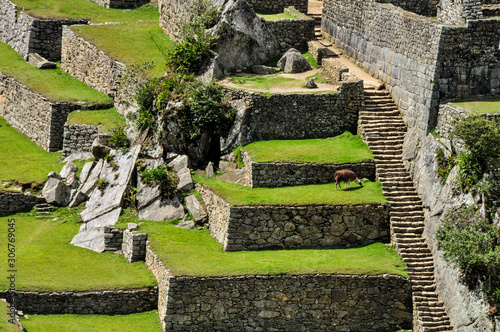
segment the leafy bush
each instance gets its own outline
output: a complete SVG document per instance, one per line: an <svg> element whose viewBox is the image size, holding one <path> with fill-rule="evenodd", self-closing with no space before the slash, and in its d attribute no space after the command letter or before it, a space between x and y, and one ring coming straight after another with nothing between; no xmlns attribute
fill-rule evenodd
<svg viewBox="0 0 500 332"><path fill-rule="evenodd" d="M112 129L112 136L107 140L111 143L117 148L121 148L128 147L130 143L130 142L127 136L123 127L119 127L115 129Z"/></svg>
<svg viewBox="0 0 500 332"><path fill-rule="evenodd" d="M160 193L162 197L172 198L176 192L177 189L178 179L175 173L169 170L168 166L163 165L141 172L141 179L142 183L146 184L147 183L156 185L160 185Z"/></svg>
<svg viewBox="0 0 500 332"><path fill-rule="evenodd" d="M436 234L438 249L443 250L443 258L448 262L456 266L462 270L469 284L473 284L479 279L486 280L491 284L496 285L500 282L497 272L500 267L500 230L486 220L472 207L461 206L451 209L442 220Z"/></svg>

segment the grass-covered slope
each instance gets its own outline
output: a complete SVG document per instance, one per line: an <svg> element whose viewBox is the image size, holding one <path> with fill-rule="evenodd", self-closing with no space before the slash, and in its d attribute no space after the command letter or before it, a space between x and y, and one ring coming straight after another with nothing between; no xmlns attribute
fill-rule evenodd
<svg viewBox="0 0 500 332"><path fill-rule="evenodd" d="M282 140L261 141L249 144L243 148L251 155L253 162L280 162L303 163L329 164L355 163L373 160L373 154L367 145L363 141L359 135L353 135L349 132L346 132L341 135L324 139Z"/></svg>
<svg viewBox="0 0 500 332"><path fill-rule="evenodd" d="M117 112L115 108L103 110L81 111L76 111L69 114L67 122L68 125L87 125L100 126L100 132L108 133L115 129L120 127L124 128L126 126L126 122L125 117L121 115Z"/></svg>
<svg viewBox="0 0 500 332"><path fill-rule="evenodd" d="M17 281L17 290L44 291L80 291L126 289L137 288L156 285L156 281L150 273L143 262L139 262L130 264L123 256L111 252L97 253L87 249L76 247L70 244L71 239L77 234L80 226L78 213L82 210L76 208L69 210L65 208L61 208L52 214L59 218L53 222L53 218L39 219L29 213L22 213L0 218L0 233L7 234L8 219L15 219L16 229L15 234ZM8 282L7 278L0 278L0 289L8 289ZM7 271L7 260L3 258L0 262L0 270ZM7 236L1 236L0 241L0 247L7 247Z"/></svg>
<svg viewBox="0 0 500 332"><path fill-rule="evenodd" d="M30 332L139 332L162 332L159 316L156 311L147 312L125 315L115 315L111 316L105 315L75 315L71 314L65 315L29 315L28 319L23 318L21 321L25 329Z"/></svg>
<svg viewBox="0 0 500 332"><path fill-rule="evenodd" d="M10 313L10 309L9 304L5 302L2 300L0 300L0 331L5 332L22 332L22 328L21 330L16 324L12 324L9 320L12 319L9 315Z"/></svg>
<svg viewBox="0 0 500 332"><path fill-rule="evenodd" d="M484 113L493 114L500 113L500 100L479 100L477 101L452 102L453 104L466 109L471 110L475 114L480 114Z"/></svg>
<svg viewBox="0 0 500 332"><path fill-rule="evenodd" d="M353 182L350 189L335 189L335 183L326 184L271 188L252 188L237 184L231 183L214 178L208 178L201 176L194 176L196 181L211 189L226 200L231 206L252 205L344 205L375 204L388 202L383 194L381 185L377 182L364 182L362 187Z"/></svg>
<svg viewBox="0 0 500 332"><path fill-rule="evenodd" d="M156 254L160 257L167 268L171 269L175 275L198 276L254 275L265 274L308 274L321 273L344 274L366 274L370 275L383 274L391 274L407 276L403 261L395 250L381 243L378 243L363 247L346 249L322 249L276 250L256 251L224 252L221 245L211 236L209 230L189 230L176 227L167 223L145 222L140 228L149 234L149 239Z"/></svg>
<svg viewBox="0 0 500 332"><path fill-rule="evenodd" d="M74 102L83 102L90 105L97 104L111 103L111 99L107 96L98 92L72 76L64 72L59 68L41 70L29 64L8 44L0 42L0 72L6 76L13 78L17 81L29 87L32 91L40 94L53 101Z"/></svg>

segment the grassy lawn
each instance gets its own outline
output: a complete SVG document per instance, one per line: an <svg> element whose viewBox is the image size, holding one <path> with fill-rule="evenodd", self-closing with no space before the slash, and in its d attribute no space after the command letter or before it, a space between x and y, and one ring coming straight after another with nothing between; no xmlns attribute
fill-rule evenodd
<svg viewBox="0 0 500 332"><path fill-rule="evenodd" d="M194 178L196 182L201 183L214 191L229 202L232 206L249 205L340 205L348 204L349 205L370 204L385 203L388 201L384 197L380 183L367 181L363 183L364 187L360 187L357 183L352 183L350 189L335 189L335 183L273 188L251 188L241 185L231 183L215 178L207 178L197 175Z"/></svg>
<svg viewBox="0 0 500 332"><path fill-rule="evenodd" d="M150 21L129 23L122 25L90 26L76 26L72 28L77 34L94 45L112 58L121 62L129 66L133 64L141 64L145 61L155 63L152 73L155 77L159 77L163 75L165 71L165 62L164 53L174 44L158 25L158 17L155 19Z"/></svg>
<svg viewBox="0 0 500 332"><path fill-rule="evenodd" d="M51 171L59 172L65 164L60 162L62 153L47 152L6 123L1 117L0 120L0 181L9 180L16 180L20 183L43 183L47 178L47 174Z"/></svg>
<svg viewBox="0 0 500 332"><path fill-rule="evenodd" d="M147 21L158 20L158 8L148 5L133 10L123 9L106 9L88 0L73 0L69 1L65 0L13 0L12 2L18 5L19 9L24 8L24 12L32 14L37 17L46 18L88 19L93 23L118 22L136 22L140 20Z"/></svg>
<svg viewBox="0 0 500 332"><path fill-rule="evenodd" d="M328 83L328 79L321 73L317 73L313 75L307 76L305 80L300 78L284 77L282 73L278 73L270 75L247 75L237 74L229 77L230 82L234 83L237 87L241 88L261 90L271 90L271 88L283 88L287 89L294 88L301 88L305 87L305 82L311 78L314 78L316 83ZM317 92L319 89L311 89L311 91ZM333 90L325 90L324 92Z"/></svg>
<svg viewBox="0 0 500 332"><path fill-rule="evenodd" d="M370 275L383 274L391 274L407 276L403 261L395 250L381 243L378 243L363 247L346 249L328 249L316 250L312 249L224 252L221 245L211 236L209 230L189 230L176 227L168 223L162 223L147 221L140 228L147 233L156 254L160 256L166 267L172 269L175 275L192 276L217 276L240 275L277 274L310 274L321 273L344 274L366 274Z"/></svg>
<svg viewBox="0 0 500 332"><path fill-rule="evenodd" d="M156 310L148 312L125 315L112 315L114 316L101 315L30 315L28 319L21 319L24 328L29 332L123 332L134 332L138 331L145 332L162 332L161 324Z"/></svg>
<svg viewBox="0 0 500 332"><path fill-rule="evenodd" d="M298 18L290 14L285 12L283 13L274 14L263 12L256 12L257 16L258 16L265 19L267 21L271 21L286 20L284 19L291 20L298 20Z"/></svg>
<svg viewBox="0 0 500 332"><path fill-rule="evenodd" d="M354 163L373 160L373 155L369 148L358 135L353 135L347 131L341 135L324 139L282 140L261 141L249 144L243 148L251 155L254 162L285 162L304 163L331 164Z"/></svg>
<svg viewBox="0 0 500 332"><path fill-rule="evenodd" d="M16 288L20 290L41 291L78 291L123 289L137 288L156 285L156 281L150 273L143 262L139 262L131 264L122 256L111 252L97 253L87 249L76 247L70 244L71 239L77 234L80 226L78 214L84 207L74 209L60 208L52 214L60 219L54 221L50 218L44 219L38 219L28 213L21 213L7 217L0 218L0 234L7 234L7 220L15 218L16 228L15 234L17 281ZM5 274L7 270L7 259L0 259L0 269ZM7 278L0 278L0 289L8 289L8 283ZM0 247L7 248L7 236L1 236L0 241ZM7 258L7 250L2 251Z"/></svg>
<svg viewBox="0 0 500 332"><path fill-rule="evenodd" d="M479 114L486 113L491 114L500 113L500 100L484 100L480 101L473 101L457 102L451 103L455 105L472 111L473 114Z"/></svg>
<svg viewBox="0 0 500 332"><path fill-rule="evenodd" d="M121 127L125 128L126 124L125 118L117 112L115 108L104 110L78 111L76 111L69 114L67 123L70 125L73 125L77 124L81 125L85 124L86 125L101 126L100 131L109 133L114 129Z"/></svg>
<svg viewBox="0 0 500 332"><path fill-rule="evenodd" d="M50 100L57 101L73 102L80 101L91 105L96 104L111 103L111 98L92 89L82 82L59 69L61 68L41 70L27 63L23 59L10 45L0 42L0 72L7 76L11 77L28 86L31 90L40 94L46 97Z"/></svg>
<svg viewBox="0 0 500 332"><path fill-rule="evenodd" d="M16 325L9 322L10 318L9 314L10 310L7 303L3 301L0 301L0 331L7 332L21 332L22 330Z"/></svg>

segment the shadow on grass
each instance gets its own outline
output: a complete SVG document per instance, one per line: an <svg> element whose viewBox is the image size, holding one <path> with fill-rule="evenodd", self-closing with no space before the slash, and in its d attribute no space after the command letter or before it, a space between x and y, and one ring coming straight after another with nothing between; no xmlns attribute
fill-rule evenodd
<svg viewBox="0 0 500 332"><path fill-rule="evenodd" d="M353 191L358 190L364 187L360 186L357 186L359 187L344 188L344 189L341 188L342 191Z"/></svg>

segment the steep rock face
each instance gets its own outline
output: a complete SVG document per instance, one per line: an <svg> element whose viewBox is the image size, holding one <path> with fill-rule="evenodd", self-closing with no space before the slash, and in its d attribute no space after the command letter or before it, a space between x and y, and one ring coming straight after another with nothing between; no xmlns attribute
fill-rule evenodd
<svg viewBox="0 0 500 332"><path fill-rule="evenodd" d="M462 282L459 270L450 266L441 256L441 252L437 250L437 245L435 235L442 216L451 207L466 204L474 204L474 198L469 194L464 194L459 191L456 181L458 167L454 167L448 176L445 183L441 184L437 159L437 151L442 148L446 156L449 152L450 141L444 140L437 140L430 134L421 141L420 149L416 155L413 171L414 182L425 206L426 222L424 234L433 252L434 257L436 278L438 291L446 306L450 320L456 331L467 332L479 331L490 332L494 331L494 327L488 317L489 308L485 294L477 289L470 289Z"/></svg>
<svg viewBox="0 0 500 332"><path fill-rule="evenodd" d="M248 3L243 0L213 0L214 4L222 9L221 18L219 22L215 27L211 29L212 33L219 36L215 50L217 54L209 70L216 77L237 70L262 64L279 54L278 46L275 38L263 19L258 17Z"/></svg>

